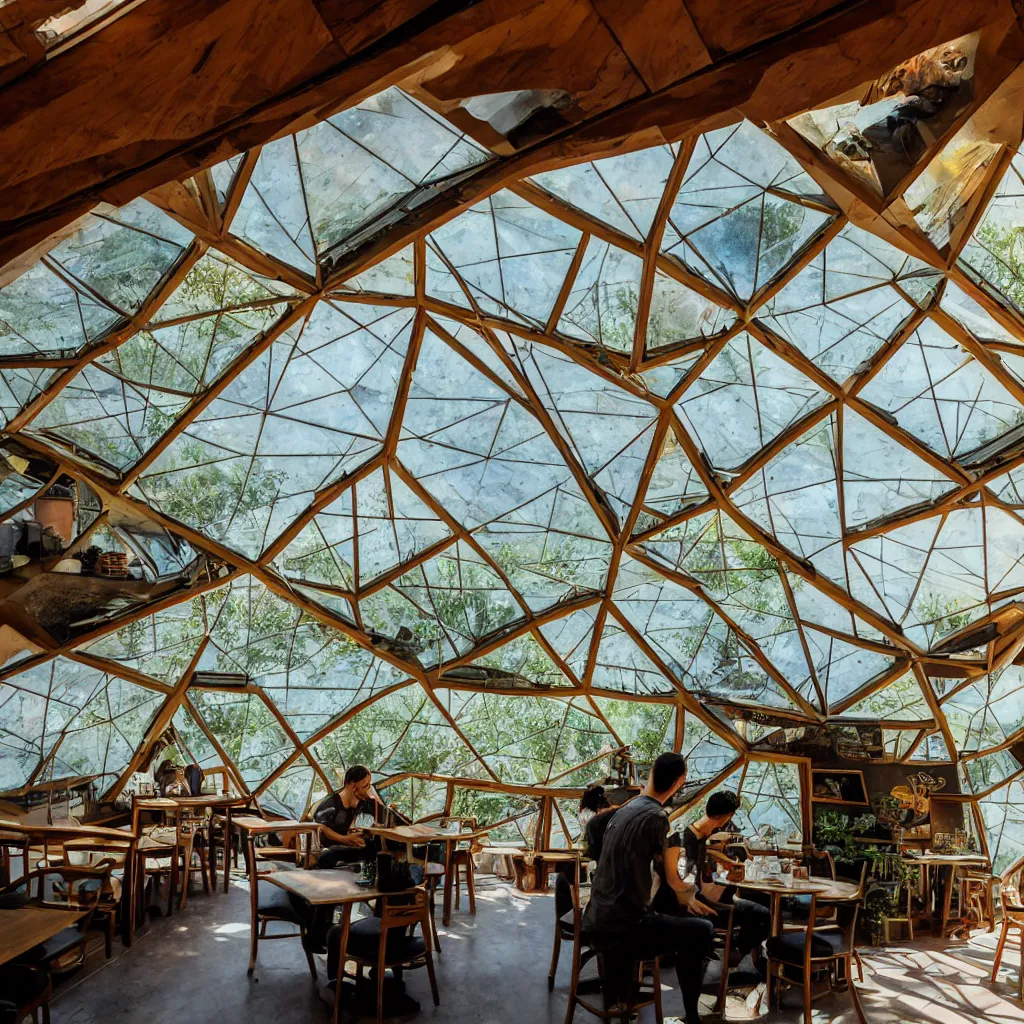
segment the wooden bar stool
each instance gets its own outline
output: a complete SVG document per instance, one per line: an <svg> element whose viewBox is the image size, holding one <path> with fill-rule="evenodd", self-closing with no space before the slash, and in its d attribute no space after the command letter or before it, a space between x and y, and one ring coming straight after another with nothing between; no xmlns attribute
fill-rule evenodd
<svg viewBox="0 0 1024 1024"><path fill-rule="evenodd" d="M626 992L617 992L612 988L604 957L581 940L582 916L579 864L571 884L572 898L572 966L565 1024L572 1024L577 1005L602 1020L621 1020L625 1024L633 1014L653 1004L657 1024L663 1024L664 1018L661 996L660 967L658 958L632 961L626 976ZM580 975L584 966L596 957L604 998L604 1007L598 1007L580 994ZM549 978L549 989L553 988L554 972L557 966L557 945ZM556 921L556 927L569 917L568 913ZM645 990L644 983L650 977L650 987ZM622 1004L616 1007L616 1001L624 996ZM559 947L563 936L559 934L557 941Z"/></svg>
<svg viewBox="0 0 1024 1024"><path fill-rule="evenodd" d="M460 908L460 873L464 874L466 884L470 913L475 915L475 867L470 841L468 845L458 845L452 851L450 861L454 894L455 910ZM447 828L452 825L457 825L460 832L474 833L477 829L477 820L473 817L442 817L439 822L440 828Z"/></svg>

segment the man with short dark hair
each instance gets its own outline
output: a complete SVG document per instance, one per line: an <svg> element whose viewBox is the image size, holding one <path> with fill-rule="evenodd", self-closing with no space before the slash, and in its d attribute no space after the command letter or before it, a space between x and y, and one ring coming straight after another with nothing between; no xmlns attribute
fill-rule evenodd
<svg viewBox="0 0 1024 1024"><path fill-rule="evenodd" d="M670 872L665 879L683 902L693 901L693 916L679 916L657 913L651 907L654 872L662 870L668 844L679 845L679 834L670 835L670 822L664 806L686 781L686 761L680 754L666 752L657 758L642 794L617 810L605 830L600 859L593 878L591 894L582 922L588 941L605 959L606 979L618 997L623 979L633 961L663 955L673 955L688 1024L699 1024L699 997L706 961L711 955L714 930L711 922L700 918L715 911L698 903L677 872Z"/></svg>
<svg viewBox="0 0 1024 1024"><path fill-rule="evenodd" d="M726 870L742 868L740 862L731 859L723 851L707 848L708 837L726 829L733 815L740 808L740 800L736 792L721 790L711 794L706 803L704 815L683 831L682 846L685 857L685 867L680 873L685 876L693 871L699 901L715 908L718 912L714 920L716 927L725 927L729 905L733 908L732 922L739 930L735 945L740 954L750 953L754 967L764 970L761 952L762 943L771 934L771 921L769 909L752 900L736 897L734 886L727 886L714 882L715 863Z"/></svg>
<svg viewBox="0 0 1024 1024"><path fill-rule="evenodd" d="M360 833L352 834L351 830L358 815L367 814L376 818L378 800L372 786L372 776L368 768L357 764L349 767L345 774L342 789L330 795L318 805L313 815L314 820L321 826L322 849L317 866L323 868L333 867L340 863L353 863L372 857L376 851L367 847L366 837Z"/></svg>

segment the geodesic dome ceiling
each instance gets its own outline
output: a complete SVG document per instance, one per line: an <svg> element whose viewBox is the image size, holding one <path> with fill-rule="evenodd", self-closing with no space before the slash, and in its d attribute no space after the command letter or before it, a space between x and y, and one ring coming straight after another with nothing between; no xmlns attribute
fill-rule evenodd
<svg viewBox="0 0 1024 1024"><path fill-rule="evenodd" d="M871 188L870 169L799 120L767 130L746 121L677 142L527 173L357 267L348 256L363 241L489 166L493 154L410 95L394 89L122 208L96 210L0 291L0 402L10 469L0 483L0 514L16 524L59 475L78 484L76 554L91 545L130 552L150 567L150 590L46 643L12 645L0 683L0 790L63 775L96 775L114 793L142 746L167 729L188 758L228 769L270 806L299 814L350 763L417 780L421 808L454 779L498 782L509 791L498 815L513 816L533 785L579 786L601 753L628 744L640 760L672 746L691 757L691 777L706 783L733 778L764 814L789 814L801 784L792 765L760 759L812 730L881 726L881 757L910 763L959 761L995 843L1022 848L1019 765L1008 750L1024 730L1024 678L1015 631L1024 577L1024 264L1024 160L1008 142L976 141L963 118L878 203L914 201L902 222L864 214L842 189Z"/></svg>

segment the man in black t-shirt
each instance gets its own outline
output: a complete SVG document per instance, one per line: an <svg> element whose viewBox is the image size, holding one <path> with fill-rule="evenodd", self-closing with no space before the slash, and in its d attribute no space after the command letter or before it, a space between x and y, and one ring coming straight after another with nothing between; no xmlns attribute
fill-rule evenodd
<svg viewBox="0 0 1024 1024"><path fill-rule="evenodd" d="M340 863L352 863L372 858L376 852L374 846L368 846L365 836L359 833L352 834L351 829L358 815L367 814L376 819L378 804L372 785L372 777L369 769L361 765L353 765L346 772L342 789L328 797L318 805L313 815L314 820L321 826L321 841L322 849L317 866L321 868L333 867Z"/></svg>
<svg viewBox="0 0 1024 1024"><path fill-rule="evenodd" d="M697 916L674 916L655 912L651 907L654 873L662 869L671 826L664 805L685 782L686 762L680 754L669 753L658 756L642 794L617 810L608 823L582 924L587 940L605 959L606 982L616 998L621 998L630 966L635 960L669 954L673 955L688 1024L699 1024L699 996L706 960L710 958L714 931L711 922L700 917L714 911L695 903L693 913ZM670 872L665 881L685 899L693 899L677 872Z"/></svg>
<svg viewBox="0 0 1024 1024"><path fill-rule="evenodd" d="M728 830L728 823L741 804L736 792L722 790L714 793L708 798L703 816L684 830L682 837L682 846L685 857L684 875L693 872L700 901L721 909L714 921L716 927L725 927L729 905L733 907L733 924L739 928L735 946L741 955L750 951L754 967L763 969L761 954L762 943L771 934L771 919L769 909L752 900L737 897L733 886L724 886L714 881L716 863L726 870L742 866L718 850L707 848L708 837L715 833Z"/></svg>

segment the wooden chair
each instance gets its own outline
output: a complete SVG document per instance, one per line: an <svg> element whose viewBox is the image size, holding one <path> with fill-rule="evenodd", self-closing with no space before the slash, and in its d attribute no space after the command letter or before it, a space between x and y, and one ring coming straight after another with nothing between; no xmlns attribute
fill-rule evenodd
<svg viewBox="0 0 1024 1024"><path fill-rule="evenodd" d="M126 835L126 841L120 842L92 838L80 839L70 839L63 844L63 864L70 866L94 866L106 860L111 862L110 876L102 889L99 904L92 920L104 934L105 956L109 960L113 951L113 939L119 922L124 925L123 915L130 915L132 899L125 884L127 861L132 856L131 841Z"/></svg>
<svg viewBox="0 0 1024 1024"><path fill-rule="evenodd" d="M178 813L176 825L177 849L180 860L173 874L176 883L180 875L181 887L179 909L185 909L193 876L198 872L201 877L204 893L208 895L210 891L210 880L208 875L204 844L204 837L207 826L206 814L200 813L193 813L182 810Z"/></svg>
<svg viewBox="0 0 1024 1024"><path fill-rule="evenodd" d="M1022 898L1021 885L1024 874L1024 857L1009 868L1002 876L1001 881L1002 923L994 960L991 981L996 982L1004 950L1012 929L1017 932L1017 947L1024 959L1024 898ZM1019 998L1024 1001L1024 962L1018 972L1020 989Z"/></svg>
<svg viewBox="0 0 1024 1024"><path fill-rule="evenodd" d="M138 865L137 880L140 901L144 900L144 892L147 879L152 878L156 887L155 897L166 874L168 881L167 916L172 916L177 887L179 866L181 854L177 825L146 826L138 841L137 852Z"/></svg>
<svg viewBox="0 0 1024 1024"><path fill-rule="evenodd" d="M450 860L455 909L460 909L460 873L464 872L470 913L475 915L475 869L470 842L465 845L459 844L452 851ZM440 817L439 824L440 828L446 828L456 824L461 832L475 832L478 826L476 817L454 816Z"/></svg>
<svg viewBox="0 0 1024 1024"><path fill-rule="evenodd" d="M822 906L836 909L835 923L817 924L787 930L768 939L766 945L768 956L768 998L770 1007L774 998L777 1008L782 986L801 986L803 993L805 1024L811 1024L812 1016L813 981L823 974L827 975L832 990L841 982L847 983L856 1014L861 1024L866 1023L852 976L852 964L856 957L856 925L859 908L863 900L867 867L866 862L862 868L860 883L855 895L843 901L820 901ZM809 922L816 921L819 902L817 894L811 894Z"/></svg>
<svg viewBox="0 0 1024 1024"><path fill-rule="evenodd" d="M573 879L560 872L555 874L554 889L554 905L555 909L554 932L554 940L548 978L548 990L553 991L562 942L574 942L577 908L581 901L579 896L580 878L580 869L577 863Z"/></svg>
<svg viewBox="0 0 1024 1024"><path fill-rule="evenodd" d="M977 871L969 870L961 877L961 898L965 905L964 909L967 918L974 927L986 926L986 931L990 933L995 930L995 890L1002 882L1001 878L986 871Z"/></svg>
<svg viewBox="0 0 1024 1024"><path fill-rule="evenodd" d="M306 928L304 920L285 890L260 879L273 872L260 870L252 836L243 846L243 855L250 893L250 959L247 972L250 977L255 969L259 941L297 938L301 941L313 982L317 980L316 962L305 941ZM295 931L267 934L268 926L274 922L287 923L295 926Z"/></svg>
<svg viewBox="0 0 1024 1024"><path fill-rule="evenodd" d="M84 963L89 926L100 903L103 891L108 884L113 861L108 859L92 866L53 865L35 869L26 876L0 891L0 895L24 889L29 904L43 908L62 910L75 914L73 922L49 939L18 957L18 963L44 968L49 974L64 973ZM71 963L64 960L78 949Z"/></svg>
<svg viewBox="0 0 1024 1024"><path fill-rule="evenodd" d="M383 994L386 969L426 967L435 1007L441 1003L433 964L428 894L422 887L405 892L383 896L379 900L379 916L365 918L350 924L347 930L343 929L340 939L339 974L336 985L335 1018L337 1022L346 960L356 963L356 981L361 980L361 970L364 966L375 970L377 1024L383 1023ZM417 925L421 931L418 938L414 933Z"/></svg>
<svg viewBox="0 0 1024 1024"><path fill-rule="evenodd" d="M713 1013L724 1013L729 983L730 961L735 927L733 921L734 907L724 904L726 912L725 923L722 927L715 926L714 948L717 950L719 959L710 963L704 977L702 991L716 993L716 1001Z"/></svg>
<svg viewBox="0 0 1024 1024"><path fill-rule="evenodd" d="M52 997L52 983L47 972L40 968L19 964L0 965L0 1024L17 1024L30 1014L34 1023L38 1021L37 1012L41 1010L42 1024L50 1024L49 1002Z"/></svg>
<svg viewBox="0 0 1024 1024"><path fill-rule="evenodd" d="M572 1024L577 1005L602 1020L619 1019L625 1024L633 1014L653 1004L657 1024L663 1024L664 1019L661 995L659 959L635 960L630 963L625 979L625 992L617 991L617 986L611 985L604 957L582 940L581 933L583 915L577 874L572 890L572 938L573 948L572 967L565 1024ZM598 1007L581 995L580 976L584 965L596 958L604 996L604 1007ZM650 985L645 989L645 982L649 977Z"/></svg>

